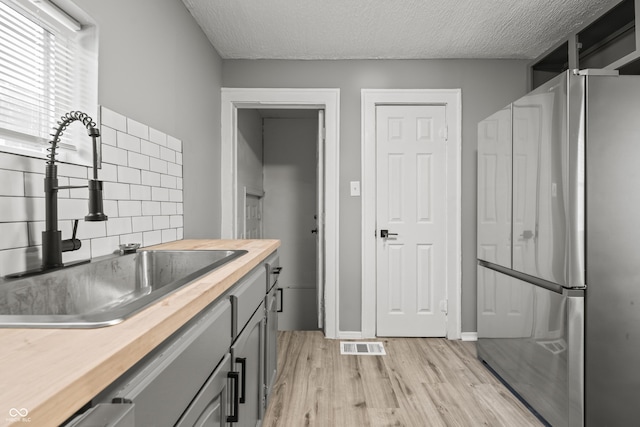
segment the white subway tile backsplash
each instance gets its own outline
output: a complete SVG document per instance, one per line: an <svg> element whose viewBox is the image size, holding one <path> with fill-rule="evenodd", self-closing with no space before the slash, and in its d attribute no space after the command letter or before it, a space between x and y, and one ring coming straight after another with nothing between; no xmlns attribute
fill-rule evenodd
<svg viewBox="0 0 640 427"><path fill-rule="evenodd" d="M103 196L105 200L130 200L130 188L129 184L120 183L112 182L104 182L103 185Z"/></svg>
<svg viewBox="0 0 640 427"><path fill-rule="evenodd" d="M132 218L132 228L134 232L140 232L153 230L153 217L149 216L143 216L141 217L136 217Z"/></svg>
<svg viewBox="0 0 640 427"><path fill-rule="evenodd" d="M58 218L60 221L65 220L73 220L75 219L84 220L85 215L87 215L88 211L88 203L87 199L62 199L62 198L58 200Z"/></svg>
<svg viewBox="0 0 640 427"><path fill-rule="evenodd" d="M166 160L166 161L175 163L175 151L171 149L163 147L160 147L160 157L162 160Z"/></svg>
<svg viewBox="0 0 640 427"><path fill-rule="evenodd" d="M117 143L118 147L129 151L138 152L139 154L141 147L140 138L128 134L123 132L117 132Z"/></svg>
<svg viewBox="0 0 640 427"><path fill-rule="evenodd" d="M177 177L168 175L162 175L161 178L161 186L167 188L171 188L176 189L177 187Z"/></svg>
<svg viewBox="0 0 640 427"><path fill-rule="evenodd" d="M58 173L58 177L65 177L80 178L86 180L88 177L88 168L84 166L62 163L58 163L57 171Z"/></svg>
<svg viewBox="0 0 640 427"><path fill-rule="evenodd" d="M175 202L182 202L183 200L183 194L181 190L171 189L169 189L169 200Z"/></svg>
<svg viewBox="0 0 640 427"><path fill-rule="evenodd" d="M161 184L161 174L156 172L146 171L142 170L142 183L143 185L154 186L160 186Z"/></svg>
<svg viewBox="0 0 640 427"><path fill-rule="evenodd" d="M134 168L142 170L148 170L150 165L150 159L148 155L139 154L134 152L128 152L128 166Z"/></svg>
<svg viewBox="0 0 640 427"><path fill-rule="evenodd" d="M161 202L161 209L162 215L173 215L177 214L177 203L171 202Z"/></svg>
<svg viewBox="0 0 640 427"><path fill-rule="evenodd" d="M112 128L121 131L126 132L127 119L126 117L107 108L101 106L101 124Z"/></svg>
<svg viewBox="0 0 640 427"><path fill-rule="evenodd" d="M90 240L91 248L91 257L95 258L96 257L107 255L115 253L119 250L120 239L119 236L108 236L110 237L99 238Z"/></svg>
<svg viewBox="0 0 640 427"><path fill-rule="evenodd" d="M177 240L177 234L175 229L163 229L162 232L162 242L164 243L173 241Z"/></svg>
<svg viewBox="0 0 640 427"><path fill-rule="evenodd" d="M117 166L114 164L106 163L102 163L101 168L98 172L98 179L104 182L117 182Z"/></svg>
<svg viewBox="0 0 640 427"><path fill-rule="evenodd" d="M170 218L167 214L167 216L161 215L163 216L154 216L153 219L153 226L154 230L160 230L165 229L170 227Z"/></svg>
<svg viewBox="0 0 640 427"><path fill-rule="evenodd" d="M91 258L91 240L81 240L81 246L79 250L68 252L64 252L62 256L63 263L68 263L83 260L87 260Z"/></svg>
<svg viewBox="0 0 640 427"><path fill-rule="evenodd" d="M174 163L168 163L167 168L168 166L167 172L169 175L178 177L182 177L182 166Z"/></svg>
<svg viewBox="0 0 640 427"><path fill-rule="evenodd" d="M152 190L152 199L156 201L170 201L170 189L163 188L157 187L153 187Z"/></svg>
<svg viewBox="0 0 640 427"><path fill-rule="evenodd" d="M45 160L15 155L3 152L0 152L0 169L4 169L16 171L45 173Z"/></svg>
<svg viewBox="0 0 640 427"><path fill-rule="evenodd" d="M102 144L106 144L112 146L117 146L117 131L114 129L103 125L101 129L100 141Z"/></svg>
<svg viewBox="0 0 640 427"><path fill-rule="evenodd" d="M136 185L132 184L130 187L130 195L132 200L141 200L139 201L147 200L151 200L151 187L146 185ZM144 184L144 174L143 176L143 184Z"/></svg>
<svg viewBox="0 0 640 427"><path fill-rule="evenodd" d="M150 170L154 172L157 172L161 174L167 174L167 162L164 160L158 159L151 157L150 160Z"/></svg>
<svg viewBox="0 0 640 427"><path fill-rule="evenodd" d="M103 204L104 210L104 212L109 218L118 216L118 205L116 200L104 200Z"/></svg>
<svg viewBox="0 0 640 427"><path fill-rule="evenodd" d="M111 218L106 222L107 234L109 236L132 233L132 223L131 218L127 217L122 218Z"/></svg>
<svg viewBox="0 0 640 427"><path fill-rule="evenodd" d="M36 197L44 195L44 179L45 175L37 173L24 173L24 195L28 197Z"/></svg>
<svg viewBox="0 0 640 427"><path fill-rule="evenodd" d="M102 158L103 162L109 163L117 165L127 165L128 161L128 155L127 150L107 145L102 145Z"/></svg>
<svg viewBox="0 0 640 427"><path fill-rule="evenodd" d="M160 156L160 146L156 143L145 140L141 140L141 154L147 155L151 157L159 158Z"/></svg>
<svg viewBox="0 0 640 427"><path fill-rule="evenodd" d="M151 231L145 232L143 234L143 246L149 246L158 244L162 243L162 233L159 229L155 231Z"/></svg>
<svg viewBox="0 0 640 427"><path fill-rule="evenodd" d="M0 251L0 276L4 276L10 274L37 268L41 263L41 247L35 246L36 247L31 247L12 249Z"/></svg>
<svg viewBox="0 0 640 427"><path fill-rule="evenodd" d="M167 147L177 152L182 152L182 141L174 137L168 135L167 138Z"/></svg>
<svg viewBox="0 0 640 427"><path fill-rule="evenodd" d="M78 227L78 238L82 240L103 237L107 237L106 225L109 221L80 221Z"/></svg>
<svg viewBox="0 0 640 427"><path fill-rule="evenodd" d="M25 188L24 173L18 171L6 170L0 169L0 195L5 196L24 196L25 192Z"/></svg>
<svg viewBox="0 0 640 427"><path fill-rule="evenodd" d="M0 223L0 250L24 247L28 246L29 243L28 238L28 222L13 222L11 223Z"/></svg>
<svg viewBox="0 0 640 427"><path fill-rule="evenodd" d="M144 139L149 139L149 127L141 123L131 119L127 119L127 133L134 136Z"/></svg>
<svg viewBox="0 0 640 427"><path fill-rule="evenodd" d="M33 217L35 216L28 211L28 207L33 204L28 202L31 200L23 197L10 197L0 196L0 222L19 222L40 219Z"/></svg>
<svg viewBox="0 0 640 427"><path fill-rule="evenodd" d="M176 228L183 227L183 215L171 215L170 218L170 227L172 228Z"/></svg>
<svg viewBox="0 0 640 427"><path fill-rule="evenodd" d="M133 200L129 201L123 200L118 202L118 211L120 217L125 217L142 216L142 201Z"/></svg>
<svg viewBox="0 0 640 427"><path fill-rule="evenodd" d="M141 173L140 169L132 168L124 166L117 166L118 172L118 182L122 183L141 184Z"/></svg>
<svg viewBox="0 0 640 427"><path fill-rule="evenodd" d="M88 201L88 188L75 188L67 190L69 195L64 196L61 194L59 194L59 198L81 198ZM85 180L74 178L68 178L68 184L58 184L61 185L80 186L87 187L87 180Z"/></svg>
<svg viewBox="0 0 640 427"><path fill-rule="evenodd" d="M67 262L110 254L116 252L120 243L139 242L146 246L183 238L182 167L182 141L102 107L101 140L102 164L97 177L104 182L104 213L110 218L104 222L85 222L84 217L88 212L88 190L84 188L58 190L58 227L64 239L71 237L74 219L79 219L77 236L82 242L81 250L63 253L63 262ZM38 267L41 261L42 232L45 227L44 175L45 160L0 153L0 276ZM63 186L75 185L86 186L88 178L93 178L91 168L58 162L58 185Z"/></svg>
<svg viewBox="0 0 640 427"><path fill-rule="evenodd" d="M142 212L143 216L161 215L161 202L157 201L143 201L142 204Z"/></svg>
<svg viewBox="0 0 640 427"><path fill-rule="evenodd" d="M153 142L162 146L167 146L167 135L164 133L150 127L149 132L149 140Z"/></svg>

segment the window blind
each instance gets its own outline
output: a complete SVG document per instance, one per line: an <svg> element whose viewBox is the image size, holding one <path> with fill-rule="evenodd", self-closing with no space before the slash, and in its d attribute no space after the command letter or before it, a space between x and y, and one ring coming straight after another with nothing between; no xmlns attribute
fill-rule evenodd
<svg viewBox="0 0 640 427"><path fill-rule="evenodd" d="M86 42L95 38L95 28L74 32L57 23L54 19L23 2L11 0L0 0L0 83L0 150L45 158L53 130L62 115L73 110L84 111L96 120L97 96L97 43ZM72 126L65 131L57 158L61 161L89 165L91 161L91 142L82 126Z"/></svg>

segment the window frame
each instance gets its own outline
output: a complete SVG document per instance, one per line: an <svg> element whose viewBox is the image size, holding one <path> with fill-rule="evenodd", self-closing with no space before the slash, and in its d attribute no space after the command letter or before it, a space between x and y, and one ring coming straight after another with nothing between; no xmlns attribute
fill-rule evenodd
<svg viewBox="0 0 640 427"><path fill-rule="evenodd" d="M3 4L16 11L45 31L39 41L46 38L57 39L48 46L59 43L70 47L74 60L68 61L69 71L63 73L64 83L71 86L62 93L70 96L64 101L51 94L50 88L57 84L53 78L46 80L51 73L41 72L41 86L38 90L38 98L43 100L38 106L49 105L47 113L42 113L34 103L30 117L38 116L30 131L18 131L8 128L0 121L0 152L45 159L49 153L51 134L63 114L73 110L81 111L87 114L98 124L100 123L98 103L98 29L94 20L69 0L56 0L56 7L82 25L80 31L74 31L61 24L56 18L37 7L30 0L0 0ZM92 166L92 142L83 126L72 124L64 133L56 150L56 161L85 166ZM0 102L4 102L8 113L12 102L9 96L0 93ZM50 61L43 55L34 58L40 65ZM0 84L8 84L9 78L5 78ZM41 52L48 52L45 47L39 46Z"/></svg>

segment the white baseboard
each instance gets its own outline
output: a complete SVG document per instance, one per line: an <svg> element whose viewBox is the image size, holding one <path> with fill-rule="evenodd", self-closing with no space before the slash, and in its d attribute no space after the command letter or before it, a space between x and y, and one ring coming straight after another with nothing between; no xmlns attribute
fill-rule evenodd
<svg viewBox="0 0 640 427"><path fill-rule="evenodd" d="M461 340L464 341L477 341L477 332L462 332L461 335Z"/></svg>
<svg viewBox="0 0 640 427"><path fill-rule="evenodd" d="M363 339L363 335L361 331L339 331L338 334L337 339Z"/></svg>

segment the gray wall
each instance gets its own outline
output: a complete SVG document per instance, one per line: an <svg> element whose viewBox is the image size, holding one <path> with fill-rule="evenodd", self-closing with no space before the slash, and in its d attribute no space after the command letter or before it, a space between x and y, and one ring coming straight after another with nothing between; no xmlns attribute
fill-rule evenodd
<svg viewBox="0 0 640 427"><path fill-rule="evenodd" d="M183 141L184 183L184 237L216 238L220 236L220 170L219 165L220 145L220 93L222 60L180 0L74 0L85 11L99 24L99 103L117 112L175 137Z"/></svg>
<svg viewBox="0 0 640 427"><path fill-rule="evenodd" d="M385 60L317 61L239 60L224 60L222 70L222 82L224 87L287 87L294 88L321 87L341 88L340 145L340 208L339 221L340 237L339 248L341 256L339 277L340 281L340 331L359 331L361 316L361 199L349 196L349 181L361 180L360 92L361 88L408 88L413 89L462 88L463 145L462 164L462 331L476 331L476 274L475 270L476 220L476 128L479 121L526 92L526 60Z"/></svg>

